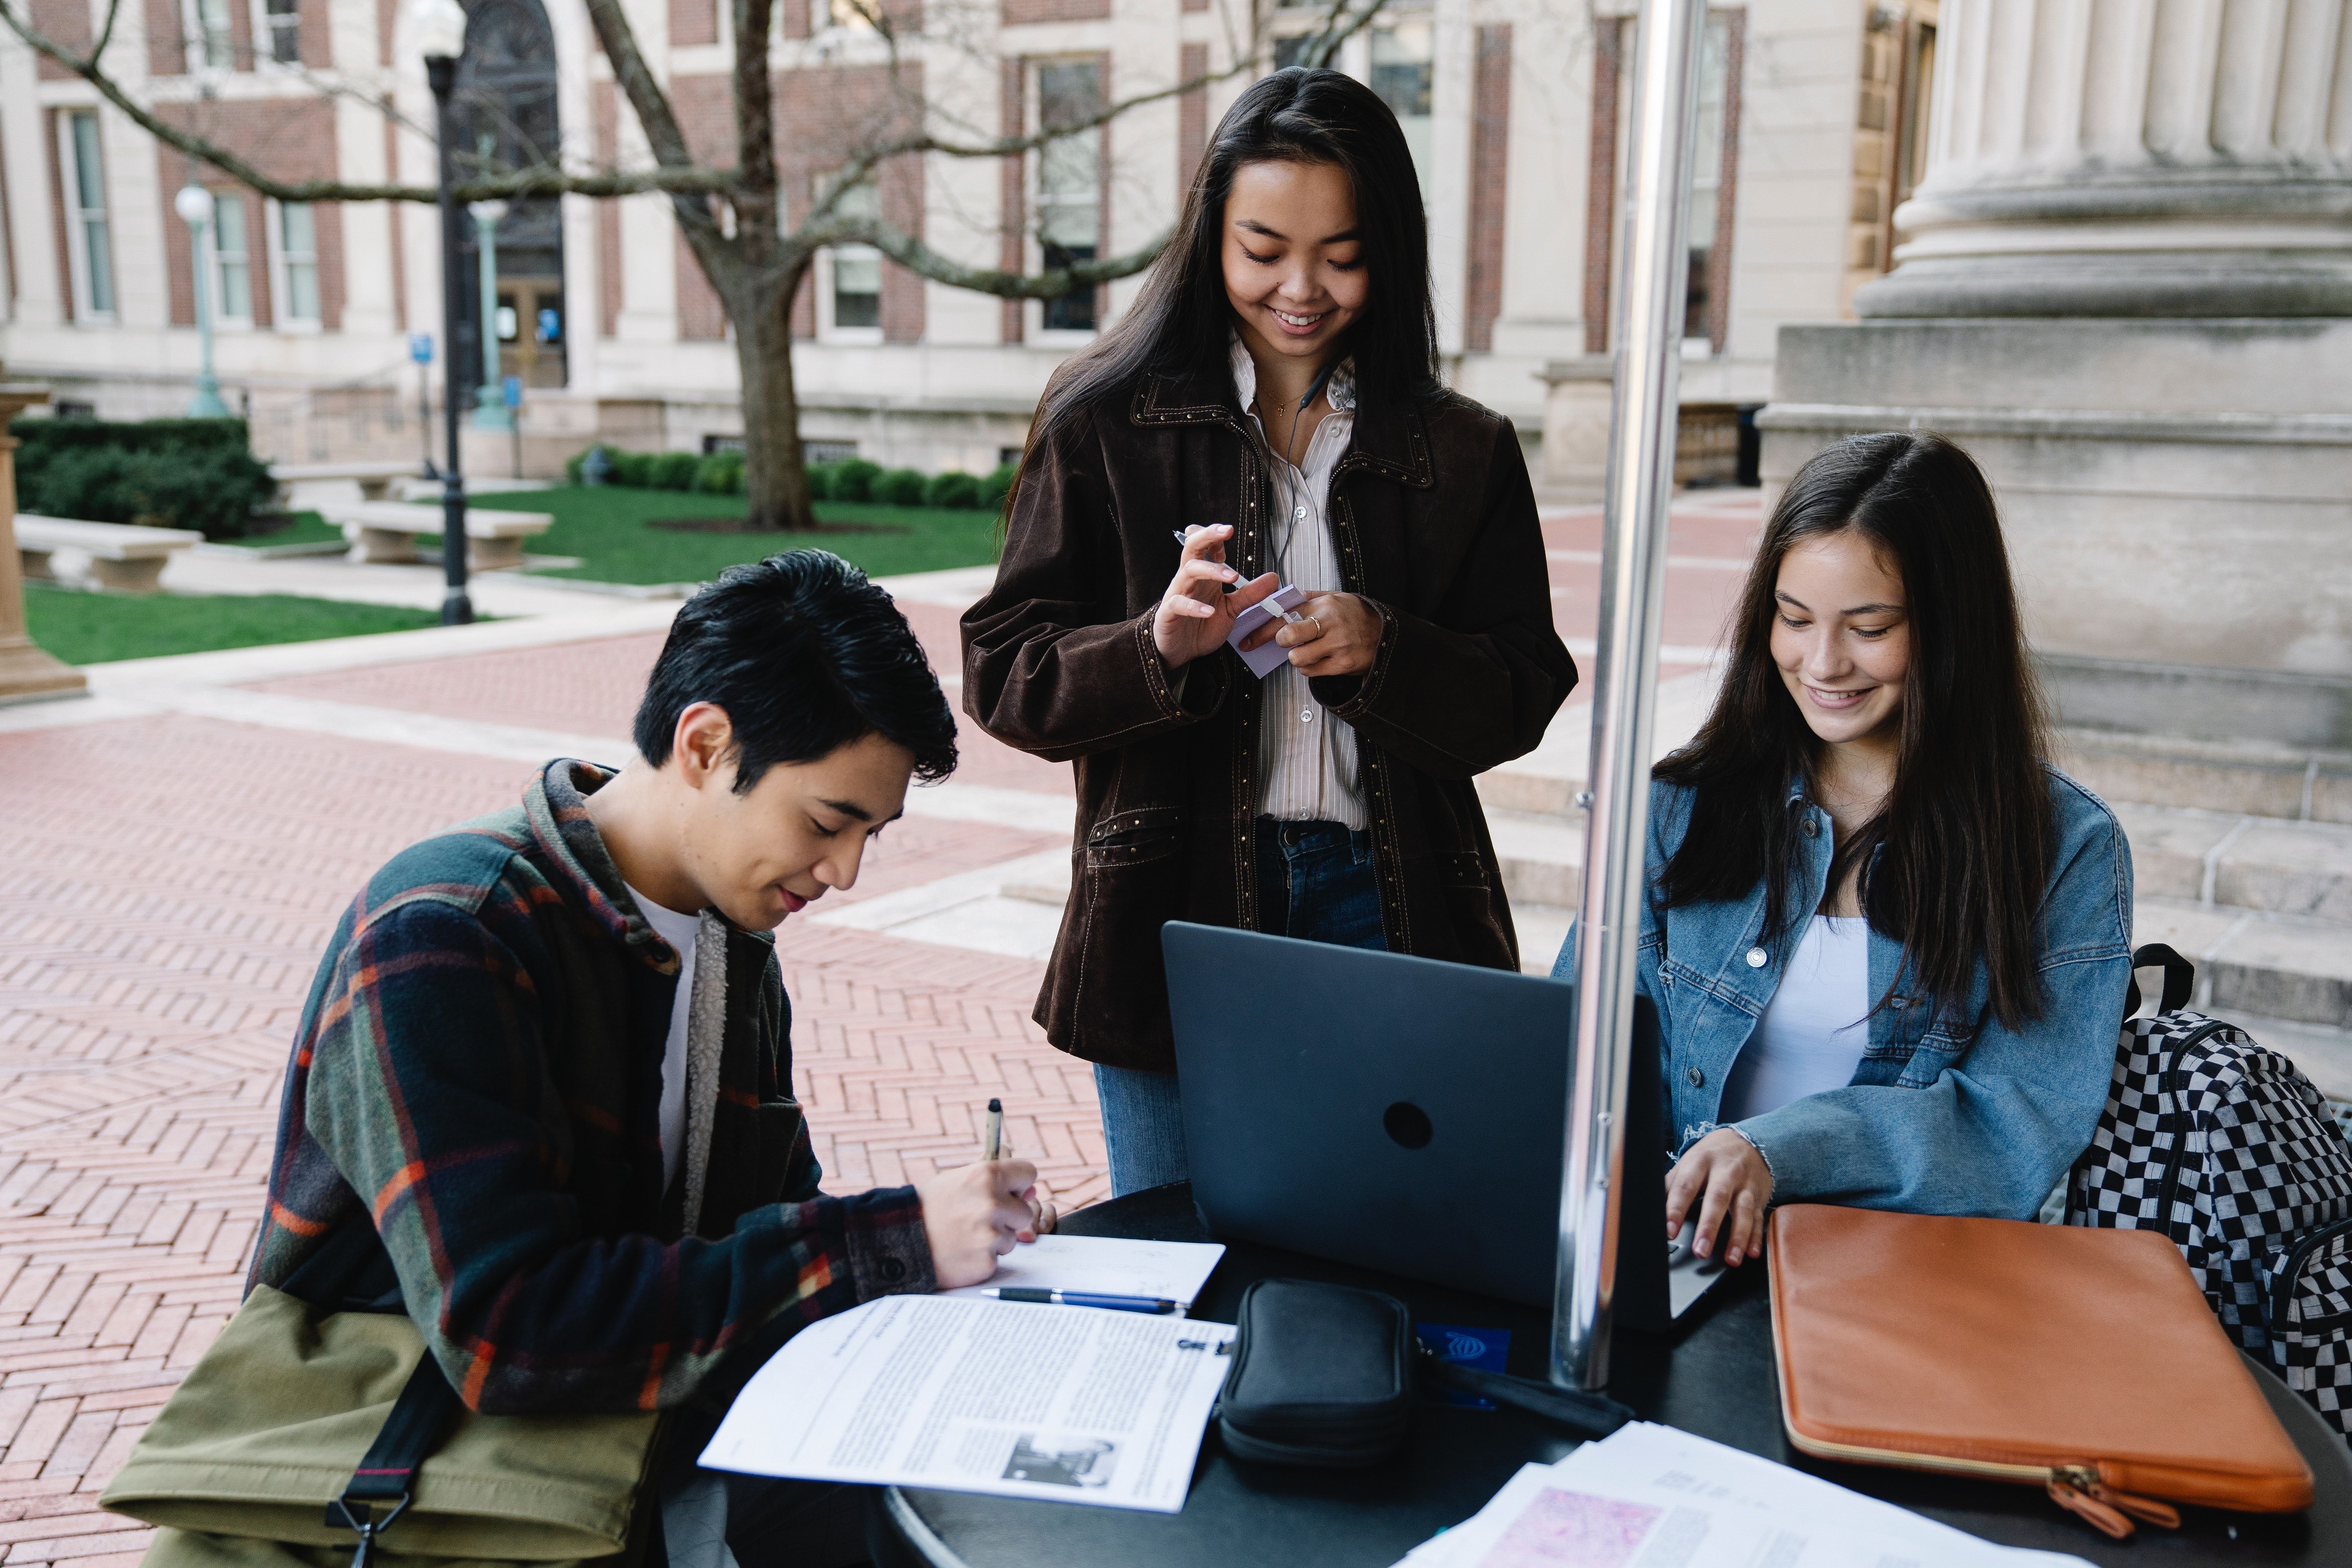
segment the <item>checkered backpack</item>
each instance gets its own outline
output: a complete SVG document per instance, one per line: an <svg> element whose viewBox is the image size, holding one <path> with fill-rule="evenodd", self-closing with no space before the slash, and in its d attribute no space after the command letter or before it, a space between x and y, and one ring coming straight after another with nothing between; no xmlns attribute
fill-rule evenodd
<svg viewBox="0 0 2352 1568"><path fill-rule="evenodd" d="M2263 1358L2337 1430L2352 1440L2352 1150L2315 1087L2284 1057L2261 1047L2237 1026L2186 1010L2194 982L2193 965L2168 946L2156 943L2135 952L2134 967L2162 967L2166 983L2158 1014L2125 1022L2109 1098L2093 1141L2070 1173L2064 1218L2070 1225L2163 1229L2180 1249L2225 1329L2251 1353ZM2127 1012L2139 1010L2136 981Z"/></svg>

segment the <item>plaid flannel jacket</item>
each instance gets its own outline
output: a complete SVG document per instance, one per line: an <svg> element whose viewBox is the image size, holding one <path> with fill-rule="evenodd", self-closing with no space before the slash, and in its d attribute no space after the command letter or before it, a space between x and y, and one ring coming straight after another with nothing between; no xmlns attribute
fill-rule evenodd
<svg viewBox="0 0 2352 1568"><path fill-rule="evenodd" d="M683 1236L682 1181L665 1194L657 1121L661 1059L681 962L635 908L583 799L610 775L588 764L559 759L527 786L520 805L410 847L379 870L341 921L310 990L286 1078L265 1219L248 1283L281 1284L341 1226L373 1222L392 1260L409 1312L467 1406L490 1414L584 1413L669 1408L688 1399L730 1351L754 1342L768 1350L798 1327L879 1294L935 1287L919 1201L908 1187L826 1198L790 1079L789 1014L770 936L728 929L725 1026L698 1234Z"/></svg>

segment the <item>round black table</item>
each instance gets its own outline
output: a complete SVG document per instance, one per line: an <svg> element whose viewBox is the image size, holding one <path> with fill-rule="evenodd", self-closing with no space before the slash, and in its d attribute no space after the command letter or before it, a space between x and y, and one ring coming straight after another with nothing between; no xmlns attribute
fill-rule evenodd
<svg viewBox="0 0 2352 1568"><path fill-rule="evenodd" d="M878 1568L1238 1568L1277 1562L1288 1568L1388 1568L1423 1541L1474 1514L1526 1462L1554 1462L1573 1449L1577 1439L1520 1411L1426 1404L1417 1409L1408 1449L1378 1467L1336 1472L1234 1463L1211 1424L1184 1509L1175 1516L913 1489L883 1489L872 1543ZM1645 1417L1800 1468L2000 1543L2070 1552L2097 1563L2158 1565L2352 1565L2352 1450L2267 1371L2258 1379L2317 1477L2318 1501L2306 1514L2276 1518L2190 1509L2179 1532L2143 1527L2134 1541L2114 1543L2027 1487L1813 1460L1790 1448L1780 1424L1763 1268L1750 1264L1720 1284L1670 1336L1617 1333L1610 1392ZM1541 1378L1549 1354L1549 1317L1528 1308L1252 1244L1233 1243L1195 1308L1196 1317L1232 1322L1244 1288L1264 1277L1319 1279L1386 1289L1409 1303L1416 1321L1510 1331L1509 1371ZM1181 1184L1109 1201L1066 1216L1066 1233L1186 1241L1212 1240Z"/></svg>

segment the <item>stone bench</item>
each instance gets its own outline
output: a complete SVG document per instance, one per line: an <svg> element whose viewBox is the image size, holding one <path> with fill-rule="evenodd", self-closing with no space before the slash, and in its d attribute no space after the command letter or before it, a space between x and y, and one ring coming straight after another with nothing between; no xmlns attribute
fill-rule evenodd
<svg viewBox="0 0 2352 1568"><path fill-rule="evenodd" d="M158 592L163 568L175 554L203 542L200 531L76 520L20 513L15 517L15 537L26 578L56 581L49 556L58 549L84 552L89 556L90 576L100 586L120 592L140 594Z"/></svg>
<svg viewBox="0 0 2352 1568"><path fill-rule="evenodd" d="M349 559L359 563L407 563L420 560L415 541L419 532L437 535L441 532L442 514L436 508L386 501L333 504L319 509L328 521L340 527L350 542ZM486 510L469 505L467 511L469 569L478 572L520 566L526 540L551 528L553 519L547 513Z"/></svg>
<svg viewBox="0 0 2352 1568"><path fill-rule="evenodd" d="M420 468L415 461L368 460L340 463L301 464L270 464L269 475L277 486L277 505L282 510L290 510L293 487L298 483L348 479L357 482L363 499L372 502L388 499L391 486L399 479L417 476Z"/></svg>

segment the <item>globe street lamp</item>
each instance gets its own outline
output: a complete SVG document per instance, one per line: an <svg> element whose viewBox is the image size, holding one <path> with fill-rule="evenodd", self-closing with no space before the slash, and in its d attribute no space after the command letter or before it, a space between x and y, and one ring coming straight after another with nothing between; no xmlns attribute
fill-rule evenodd
<svg viewBox="0 0 2352 1568"><path fill-rule="evenodd" d="M458 329L461 273L457 205L454 196L453 130L450 104L457 60L465 47L467 16L459 0L415 0L410 10L411 34L423 58L436 107L437 180L442 251L446 380L445 407L447 459L444 471L443 555L446 585L441 617L443 624L466 624L474 617L467 586L466 501L460 454Z"/></svg>
<svg viewBox="0 0 2352 1568"><path fill-rule="evenodd" d="M497 226L509 209L505 201L493 200L471 203L467 210L475 221L478 241L483 358L482 378L472 423L477 430L504 432L513 429L513 419L503 400L499 340L497 325L496 253Z"/></svg>
<svg viewBox="0 0 2352 1568"><path fill-rule="evenodd" d="M192 181L175 194L174 209L191 229L194 301L200 347L200 368L194 392L187 411L190 417L226 417L231 413L220 395L214 367L211 304L213 264L211 231L215 217L215 200L210 192Z"/></svg>

